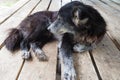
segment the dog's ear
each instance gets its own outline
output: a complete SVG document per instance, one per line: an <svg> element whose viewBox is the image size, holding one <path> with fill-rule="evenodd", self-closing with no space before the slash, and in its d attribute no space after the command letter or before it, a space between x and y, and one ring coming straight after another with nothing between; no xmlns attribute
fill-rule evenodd
<svg viewBox="0 0 120 80"><path fill-rule="evenodd" d="M80 7L79 6L75 6L73 9L72 14L72 19L73 23L77 26L82 24L86 24L88 20L88 18L85 18L81 19L83 13Z"/></svg>

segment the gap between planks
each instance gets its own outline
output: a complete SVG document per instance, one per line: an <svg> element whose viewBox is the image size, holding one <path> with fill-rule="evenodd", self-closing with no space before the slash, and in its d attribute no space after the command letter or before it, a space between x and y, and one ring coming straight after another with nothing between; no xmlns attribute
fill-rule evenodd
<svg viewBox="0 0 120 80"><path fill-rule="evenodd" d="M57 63L56 57L57 59L56 54L58 52L54 51L57 50L54 48L58 47L54 45L57 43L52 43L52 46L51 44L51 42L48 46L48 44L44 46L47 46L44 48L43 46L44 49L42 50L46 51L44 52L48 54L46 55L50 58L49 62L45 63L46 62L39 62L38 59L37 61L35 57L34 59L31 63L26 61L23 68L22 67L22 71L18 79L19 80L23 79L21 80L23 80L28 78L32 80L33 80L33 78L37 80L39 79L46 80L55 80L56 74L56 61ZM37 8L40 8L38 9L46 7L45 6L46 2L44 5L44 7L43 6L43 4L41 4L41 7L40 6ZM54 52L51 53L50 49L52 47ZM50 70L51 70L52 67L52 71L53 72L49 71L49 72L45 70ZM28 73L33 72L32 69L33 71L34 69L34 73L30 74ZM39 67L41 69L36 69ZM53 9L55 8L57 7L53 7ZM49 66L50 67L47 66L48 64ZM33 67L28 67L31 66ZM27 71L29 72L24 72ZM43 2L45 2L44 0ZM49 46L51 45L51 47ZM51 58L52 56L52 60ZM54 62L54 66L53 64ZM56 55L53 55L54 54Z"/></svg>
<svg viewBox="0 0 120 80"><path fill-rule="evenodd" d="M26 2L22 5L20 5L22 6L18 8L10 14L6 16L3 18L2 19L1 21L0 19L0 25L3 23L13 15L25 5L31 0L29 0ZM15 5L14 7L16 7ZM19 4L18 3L18 5L19 5Z"/></svg>
<svg viewBox="0 0 120 80"><path fill-rule="evenodd" d="M120 52L118 48L117 50L117 47L116 47L114 43L113 45L114 41L113 43L108 35L107 34L106 41L104 38L104 42L102 41L105 45L107 47L102 46L105 48L100 48L99 46L99 48L103 50L96 49L98 50L96 52L94 49L93 55L95 62L96 60L97 68L98 68L100 73L101 73L102 77L102 79L107 80L119 80L120 79L119 76L120 75L118 66L120 62L119 63L119 59L120 55L119 56ZM99 63L102 62L104 63ZM106 42L107 41L109 42ZM99 54L96 54L97 53ZM101 59L102 58L104 59Z"/></svg>
<svg viewBox="0 0 120 80"><path fill-rule="evenodd" d="M19 71L17 75L16 80L18 80L20 74L22 70L22 69L24 66L26 60L23 60L22 64ZM42 0L40 0L30 12L28 15L29 16L40 3ZM47 8L48 11L50 5L52 1L53 0L50 0L49 4Z"/></svg>
<svg viewBox="0 0 120 80"><path fill-rule="evenodd" d="M0 67L4 69L7 69L7 70L3 71L3 74L5 71L8 71L8 69L7 68L3 68L3 67L7 67L6 65L10 64L9 61L11 62L12 61L14 62L19 59L20 60L13 65L13 68L15 64L18 64L19 63L21 65L22 64L22 59L21 58L18 58L19 55L14 57L16 57L15 59L17 60L13 61L13 59L11 61L8 59L13 56L8 54L8 56L6 56L7 54L6 53L9 53L8 51L7 52L5 48L4 49L2 49L2 51L5 50L4 52L6 51L6 53L3 54L1 51L2 54L0 54L1 56L0 57L2 57L2 56L6 56L5 59L4 58L1 58L1 60L4 59L4 60L7 60L8 62L7 64L4 64L1 66ZM14 70L13 71L10 70L9 71L11 71L11 72L6 73L6 75L3 76L5 76L8 75L10 80L11 78L15 78L17 74L17 71L19 71L19 69L20 67L17 66L17 67L15 67L15 70L16 70L16 68L17 68L17 71L13 72ZM31 4L31 2L35 3L35 4L33 4L34 6L33 7L38 3L38 1L35 2L35 1L28 2ZM2 29L3 29L3 26L5 27L9 25L5 23L5 25L2 25ZM12 75L14 75L14 76L9 76L10 74L9 73L13 72L13 74ZM2 76L0 76L3 80L8 77L2 77ZM8 67L8 68L11 68L11 65L10 65L10 67ZM24 7L28 7L28 5ZM5 61L1 61L1 63ZM6 22L9 23L9 21ZM12 20L11 18L10 20ZM17 57L18 59L16 59ZM17 13L18 14L19 12ZM26 15L27 13L25 14ZM7 25L5 26L5 25ZM4 66L2 67L2 66ZM32 8L32 7L31 7ZM11 54L11 53L10 53ZM17 55L17 54L16 54ZM9 61L8 60L9 60ZM5 62L6 62L6 61Z"/></svg>

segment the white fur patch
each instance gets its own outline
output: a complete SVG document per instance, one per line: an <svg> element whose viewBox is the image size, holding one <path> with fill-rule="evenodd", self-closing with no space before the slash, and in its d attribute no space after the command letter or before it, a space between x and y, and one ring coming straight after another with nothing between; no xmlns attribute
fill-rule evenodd
<svg viewBox="0 0 120 80"><path fill-rule="evenodd" d="M48 58L45 54L43 50L42 52L42 50L38 48L34 50L36 51L34 52L38 59L42 61L47 61L48 59Z"/></svg>
<svg viewBox="0 0 120 80"><path fill-rule="evenodd" d="M63 80L76 80L77 76L76 78L76 74L73 63L73 59L71 58L65 58L63 59L64 61L63 62L65 63L62 64L63 66L62 79Z"/></svg>
<svg viewBox="0 0 120 80"><path fill-rule="evenodd" d="M84 52L85 50L84 51L85 45L77 44L75 46L74 44L73 50L76 52Z"/></svg>
<svg viewBox="0 0 120 80"><path fill-rule="evenodd" d="M28 59L32 56L31 55L30 51L22 50L22 58L24 59Z"/></svg>
<svg viewBox="0 0 120 80"><path fill-rule="evenodd" d="M91 50L95 48L96 48L96 44L94 44L94 43L90 46L83 45L78 43L79 44L74 45L73 50L76 52L81 52L79 53L86 51Z"/></svg>
<svg viewBox="0 0 120 80"><path fill-rule="evenodd" d="M75 70L74 68L72 55L71 57L69 57L65 56L63 52L65 52L59 49L60 51L59 52L59 56L61 63L62 68L61 66L62 70L61 75L62 80L77 80L76 77L77 79ZM60 45L60 47L61 47L61 46Z"/></svg>

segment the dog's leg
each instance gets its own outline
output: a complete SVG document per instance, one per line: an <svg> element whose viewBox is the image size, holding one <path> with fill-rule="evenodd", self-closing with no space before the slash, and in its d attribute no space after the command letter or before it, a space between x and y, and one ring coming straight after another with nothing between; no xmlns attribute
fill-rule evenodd
<svg viewBox="0 0 120 80"><path fill-rule="evenodd" d="M61 75L61 79L64 80L76 80L76 75L73 62L72 51L72 40L71 35L67 34L64 34L61 44L59 47L59 55L61 62L61 69L62 67Z"/></svg>
<svg viewBox="0 0 120 80"><path fill-rule="evenodd" d="M47 61L48 59L48 57L46 56L44 52L41 48L43 46L42 42L34 42L36 43L31 43L31 47L37 58L41 61Z"/></svg>
<svg viewBox="0 0 120 80"><path fill-rule="evenodd" d="M20 45L20 49L22 50L22 58L27 60L31 58L30 45L27 39L26 39L22 41Z"/></svg>
<svg viewBox="0 0 120 80"><path fill-rule="evenodd" d="M96 48L96 44L95 43L88 45L86 45L78 43L74 45L73 50L76 52L81 52L79 53L91 50L95 48Z"/></svg>

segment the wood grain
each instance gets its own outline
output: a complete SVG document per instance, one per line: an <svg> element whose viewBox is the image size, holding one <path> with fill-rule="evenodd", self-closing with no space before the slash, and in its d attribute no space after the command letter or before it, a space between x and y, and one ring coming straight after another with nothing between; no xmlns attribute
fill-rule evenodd
<svg viewBox="0 0 120 80"><path fill-rule="evenodd" d="M13 53L12 53L7 50L6 49L5 47L1 49L0 52L0 79L3 80L16 80L16 78L20 69L22 64L23 64L23 61L21 57L21 54L18 54L21 52ZM21 21L22 19L23 21L23 17L24 19L35 6L39 1L37 0L33 0L31 1L23 7L17 12L12 16L5 22L0 26L0 43L2 43L6 37L7 35L7 29L9 29L13 27L16 27Z"/></svg>
<svg viewBox="0 0 120 80"><path fill-rule="evenodd" d="M113 43L108 36L105 36L105 37L102 42L98 45L98 47L94 50L93 50L92 54L93 52L93 56L95 60L95 61L100 73L103 80L119 80L120 78L120 52Z"/></svg>
<svg viewBox="0 0 120 80"><path fill-rule="evenodd" d="M21 0L19 1L8 10L5 12L0 14L0 24L1 24L11 16L15 13L21 8L29 2L31 0Z"/></svg>
<svg viewBox="0 0 120 80"><path fill-rule="evenodd" d="M29 80L27 79L32 80L55 80L56 78L56 66L57 62L56 64L57 60L57 47L56 42L52 42L54 43L50 43L46 45L45 45L43 49L46 54L47 55L49 59L48 62L42 62L41 60L41 62L35 57L33 57L33 60L31 62L27 61L25 61L25 63L18 79L19 80Z"/></svg>
<svg viewBox="0 0 120 80"><path fill-rule="evenodd" d="M98 78L96 72L92 63L92 61L88 52L83 52L85 53L74 53L74 63L75 61L74 65L75 63L75 67L77 74L78 80L98 80Z"/></svg>

